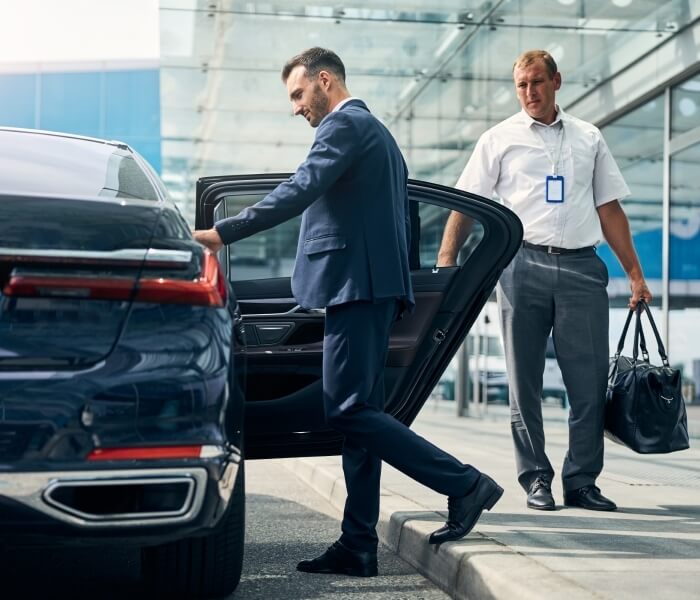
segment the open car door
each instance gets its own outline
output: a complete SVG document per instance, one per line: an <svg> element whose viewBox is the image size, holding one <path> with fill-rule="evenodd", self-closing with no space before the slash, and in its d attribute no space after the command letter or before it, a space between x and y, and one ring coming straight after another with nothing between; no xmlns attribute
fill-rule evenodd
<svg viewBox="0 0 700 600"><path fill-rule="evenodd" d="M409 426L425 402L493 290L500 275L515 254L522 240L522 226L513 212L490 200L436 184L409 180L411 230L410 265L416 304L414 312L397 322L393 327L385 372L387 412ZM219 257L237 298L244 321L247 345L240 350L247 359L245 437L245 458L283 457L340 454L343 437L324 423L321 376L324 311L301 309L292 296L290 280L295 258L300 222L300 216L224 248ZM210 228L215 221L234 215L262 198L290 175L271 174L202 178L197 183L196 229ZM453 209L473 219L471 231L460 253L457 267L439 268L434 267L447 218Z"/></svg>

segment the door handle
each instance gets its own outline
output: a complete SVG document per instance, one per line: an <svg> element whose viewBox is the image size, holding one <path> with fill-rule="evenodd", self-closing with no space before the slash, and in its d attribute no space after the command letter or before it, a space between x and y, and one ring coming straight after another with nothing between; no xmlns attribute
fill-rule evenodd
<svg viewBox="0 0 700 600"><path fill-rule="evenodd" d="M300 305L297 305L285 312L271 313L247 314L243 315L244 319L261 318L282 318L287 317L304 310Z"/></svg>
<svg viewBox="0 0 700 600"><path fill-rule="evenodd" d="M243 315L244 319L277 318L284 318L296 314L325 315L325 308L318 308L306 309L298 305L285 312L273 313L245 314Z"/></svg>

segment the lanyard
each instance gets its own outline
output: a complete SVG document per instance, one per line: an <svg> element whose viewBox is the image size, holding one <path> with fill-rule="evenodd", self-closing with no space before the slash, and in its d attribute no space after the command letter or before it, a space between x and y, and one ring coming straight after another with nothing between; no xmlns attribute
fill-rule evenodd
<svg viewBox="0 0 700 600"><path fill-rule="evenodd" d="M549 147L539 130L539 126L535 125L538 136L542 142L546 153L552 165L552 175L556 176L558 171L559 162L560 162L564 138L565 137L564 122L560 120L561 126L559 133L559 140L556 155L552 155Z"/></svg>

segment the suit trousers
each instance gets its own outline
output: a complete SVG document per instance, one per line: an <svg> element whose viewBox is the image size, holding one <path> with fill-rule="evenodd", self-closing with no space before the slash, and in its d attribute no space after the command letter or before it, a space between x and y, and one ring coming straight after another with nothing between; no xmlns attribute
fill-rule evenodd
<svg viewBox="0 0 700 600"><path fill-rule="evenodd" d="M434 446L384 411L385 394L384 373L391 327L396 318L398 307L396 299L377 301L358 301L327 307L323 352L323 383L324 405L327 423L344 435L342 462L347 492L340 542L356 551L376 552L378 542L376 528L379 512L380 478L382 460L435 491L450 496L463 496L475 487L480 475L479 471Z"/></svg>
<svg viewBox="0 0 700 600"><path fill-rule="evenodd" d="M536 249L522 248L500 277L497 291L509 384L512 435L514 440L518 481L526 491L537 476L551 481L555 472L546 454L542 414L542 393L546 343L551 331L558 364L560 368L570 404L569 425L569 443L562 470L562 481L565 492L594 483L603 468L604 409L609 353L608 333L609 311L607 291L608 275L606 266L593 249L571 254L554 255Z"/></svg>

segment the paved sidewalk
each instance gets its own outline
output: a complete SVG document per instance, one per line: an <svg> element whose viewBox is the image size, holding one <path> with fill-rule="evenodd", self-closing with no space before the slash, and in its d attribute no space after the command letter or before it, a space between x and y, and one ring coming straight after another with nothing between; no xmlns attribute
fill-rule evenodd
<svg viewBox="0 0 700 600"><path fill-rule="evenodd" d="M563 507L560 481L556 479L553 486L558 511L536 512L525 508L525 495L516 481L507 407L490 405L483 419L454 417L454 402L428 402L412 428L436 444L494 477L507 491L492 512L484 514L471 534L462 540L435 547L427 544L427 535L443 523L446 515L446 499L418 484L388 466L384 465L379 529L381 540L453 597L472 600L627 599L700 599L700 451L696 448L668 455L641 456L606 440L606 468L597 483L605 494L617 502L620 510L610 514ZM342 470L337 456L284 461L298 476L342 510L345 494ZM567 441L566 411L556 406L544 406L548 453L557 472L562 464ZM692 431L699 436L700 411L694 405L688 416Z"/></svg>

